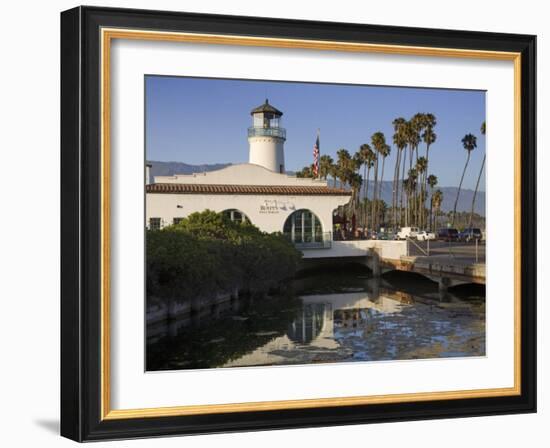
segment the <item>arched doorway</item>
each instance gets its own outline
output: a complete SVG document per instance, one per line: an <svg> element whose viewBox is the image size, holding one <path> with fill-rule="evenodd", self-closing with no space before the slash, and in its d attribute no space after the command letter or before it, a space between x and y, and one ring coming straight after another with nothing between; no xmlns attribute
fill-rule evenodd
<svg viewBox="0 0 550 448"><path fill-rule="evenodd" d="M292 242L297 245L322 245L324 240L323 235L323 230L320 219L311 211L306 209L301 209L292 213L286 220L284 224L283 231L284 235Z"/></svg>
<svg viewBox="0 0 550 448"><path fill-rule="evenodd" d="M237 209L227 209L222 212L224 215L228 217L231 221L239 223L247 222L250 223L250 220L246 214L241 211Z"/></svg>

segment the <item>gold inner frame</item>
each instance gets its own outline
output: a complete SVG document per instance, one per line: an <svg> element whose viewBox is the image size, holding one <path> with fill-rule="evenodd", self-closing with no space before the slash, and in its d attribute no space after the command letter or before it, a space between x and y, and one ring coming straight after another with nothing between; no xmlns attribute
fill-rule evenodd
<svg viewBox="0 0 550 448"><path fill-rule="evenodd" d="M101 33L101 208L101 283L101 419L118 419L194 415L218 413L292 409L439 400L510 396L521 394L521 319L521 267L520 263L521 249L520 241L521 229L521 53L459 49L327 41L186 33L145 31L141 30L102 28ZM110 218L110 52L112 39L122 39L263 47L268 47L370 53L463 58L513 61L514 67L514 269L514 387L500 388L362 396L221 404L176 406L132 409L110 409L110 386Z"/></svg>

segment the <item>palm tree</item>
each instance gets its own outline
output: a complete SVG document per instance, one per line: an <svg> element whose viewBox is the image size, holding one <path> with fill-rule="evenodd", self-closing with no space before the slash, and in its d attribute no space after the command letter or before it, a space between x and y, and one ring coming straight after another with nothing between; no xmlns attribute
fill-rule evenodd
<svg viewBox="0 0 550 448"><path fill-rule="evenodd" d="M373 229L376 229L377 211L377 200L379 191L378 176L379 159L381 155L385 159L382 153L385 152L387 146L384 134L378 131L374 133L371 137L372 146L376 155L374 171L374 189L372 207Z"/></svg>
<svg viewBox="0 0 550 448"><path fill-rule="evenodd" d="M420 138L426 122L425 114L421 113L416 113L411 119L411 126L412 134L414 137L414 148L416 156L416 160L418 160L418 146L420 142Z"/></svg>
<svg viewBox="0 0 550 448"><path fill-rule="evenodd" d="M407 145L405 130L406 119L399 117L392 122L394 129L393 142L397 149L396 159L395 163L392 195L393 227L397 228L397 207L399 195L400 181L399 183L400 177L399 176L400 172L401 156Z"/></svg>
<svg viewBox="0 0 550 448"><path fill-rule="evenodd" d="M349 182L352 189L351 209L355 212L356 206L358 201L357 200L359 196L359 192L362 184L363 179L361 175L357 173L353 172L350 176Z"/></svg>
<svg viewBox="0 0 550 448"><path fill-rule="evenodd" d="M427 161L425 157L421 156L417 160L416 166L415 167L417 172L420 179L420 191L419 195L415 190L415 214L416 212L415 221L416 224L422 227L423 223L424 207L423 209L425 191L424 193L423 183L424 175L427 170Z"/></svg>
<svg viewBox="0 0 550 448"><path fill-rule="evenodd" d="M337 165L333 163L329 168L329 174L333 179L333 187L336 188L336 184L338 176L338 165Z"/></svg>
<svg viewBox="0 0 550 448"><path fill-rule="evenodd" d="M433 130L436 124L436 117L430 113L426 113L424 116L424 131L422 135L422 138L426 145L426 169L424 177L423 185L424 191L427 191L427 175L429 167L429 153L430 147L436 140L437 136ZM422 208L425 209L425 203Z"/></svg>
<svg viewBox="0 0 550 448"><path fill-rule="evenodd" d="M428 176L427 177L427 183L430 188L430 196L432 199L433 195L433 190L435 186L436 186L438 182L438 177L432 174ZM429 230L433 230L432 227L433 218L432 213L433 202L434 201L430 200L429 222Z"/></svg>
<svg viewBox="0 0 550 448"><path fill-rule="evenodd" d="M308 166L301 168L303 169L297 172L296 173L296 177L301 178L313 178L313 165L310 166Z"/></svg>
<svg viewBox="0 0 550 448"><path fill-rule="evenodd" d="M406 224L408 225L409 214L410 210L410 204L413 193L415 187L417 175L415 168L409 170L407 178L403 179L403 189L406 194L407 217Z"/></svg>
<svg viewBox="0 0 550 448"><path fill-rule="evenodd" d="M338 176L343 185L345 185L349 182L350 178L351 171L350 169L353 162L350 153L345 149L341 149L337 151L337 156Z"/></svg>
<svg viewBox="0 0 550 448"><path fill-rule="evenodd" d="M471 228L472 226L472 221L473 217L476 198L479 186L480 181L484 167L486 158L486 153L485 153L483 158L476 185L472 201L470 216L469 221L469 226L467 227ZM483 136L485 135L486 131L486 122L484 121L481 126L480 131Z"/></svg>
<svg viewBox="0 0 550 448"><path fill-rule="evenodd" d="M433 208L435 213L434 214L434 223L433 228L437 230L438 224L438 217L440 212L443 199L443 195L442 191L438 189L433 194L431 198L431 205Z"/></svg>
<svg viewBox="0 0 550 448"><path fill-rule="evenodd" d="M466 134L462 140L463 147L467 152L467 157L466 161L461 178L458 189L453 210L452 223L453 227L455 220L456 214L456 210L459 198L464 177L470 158L471 153L477 146L477 139L475 135L470 133Z"/></svg>
<svg viewBox="0 0 550 448"><path fill-rule="evenodd" d="M415 150L418 146L420 140L419 131L418 133L419 125L419 117L417 113L412 119L407 122L405 130L406 132L406 136L409 152L409 171L413 169L413 157ZM407 225L411 220L410 193L409 191L408 196L406 215L407 219Z"/></svg>
<svg viewBox="0 0 550 448"><path fill-rule="evenodd" d="M363 174L363 178L367 180L367 169L371 170L370 169L369 164L369 160L372 160L374 158L374 154L369 144L365 143L360 146L359 151L355 154L357 155L361 165L362 165L364 170ZM368 181L364 187L364 197L367 197Z"/></svg>
<svg viewBox="0 0 550 448"><path fill-rule="evenodd" d="M389 145L385 143L385 136L384 139L384 143L381 147L379 152L382 158L382 165L380 182L378 192L379 199L377 203L377 216L380 213L378 209L382 202L385 208L383 216L385 217L385 213L387 208L387 206L385 202L381 200L381 191L383 187L384 169L386 157L390 156L391 148ZM377 224L380 224L380 221L378 219L379 215L377 218Z"/></svg>
<svg viewBox="0 0 550 448"><path fill-rule="evenodd" d="M325 181L330 173L330 169L333 164L333 160L331 156L329 155L322 155L319 160L319 175L321 179L325 179Z"/></svg>
<svg viewBox="0 0 550 448"><path fill-rule="evenodd" d="M358 158L364 169L363 178L365 180L364 185L364 198L368 200L368 195L369 181L370 171L374 164L375 157L376 157L370 145L365 143L360 146L358 153ZM366 203L365 201L362 203L363 217L363 223L365 227L368 227L368 220Z"/></svg>

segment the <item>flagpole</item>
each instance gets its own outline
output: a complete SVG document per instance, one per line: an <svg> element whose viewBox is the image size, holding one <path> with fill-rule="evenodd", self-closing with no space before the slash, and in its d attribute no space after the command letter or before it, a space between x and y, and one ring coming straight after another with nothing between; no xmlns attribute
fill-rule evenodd
<svg viewBox="0 0 550 448"><path fill-rule="evenodd" d="M321 158L320 149L320 128L318 128L317 131L318 152L318 160L317 164L318 164L317 174L317 178L320 179L320 156Z"/></svg>

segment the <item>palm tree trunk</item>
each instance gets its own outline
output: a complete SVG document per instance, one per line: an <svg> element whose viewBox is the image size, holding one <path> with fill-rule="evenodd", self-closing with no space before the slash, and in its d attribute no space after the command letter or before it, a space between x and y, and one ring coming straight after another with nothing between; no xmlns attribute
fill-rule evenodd
<svg viewBox="0 0 550 448"><path fill-rule="evenodd" d="M367 164L366 162L363 166L364 170L363 177L364 180L366 178ZM366 193L368 188L367 184L365 184L364 189L363 188L364 192L365 197L366 197Z"/></svg>
<svg viewBox="0 0 550 448"><path fill-rule="evenodd" d="M411 201L412 185L408 187L407 198L407 204L408 210L407 209L408 224L406 225L412 225L412 205ZM411 147L410 150L409 171L409 173L412 169L412 164L414 152L414 147Z"/></svg>
<svg viewBox="0 0 550 448"><path fill-rule="evenodd" d="M456 215L456 210L461 190L461 188L466 170L469 162L470 156L470 151L468 151L467 159L464 167L460 182L457 193L453 210L452 224L450 225L454 226Z"/></svg>
<svg viewBox="0 0 550 448"><path fill-rule="evenodd" d="M371 210L371 214L373 229L376 229L376 200L377 192L378 170L378 156L377 156L375 161L374 174L374 185L373 200Z"/></svg>
<svg viewBox="0 0 550 448"><path fill-rule="evenodd" d="M485 154L484 156L479 173L473 198L472 203L469 221L469 228L473 227L472 226L472 222L475 204L477 194L480 181L484 167L486 156Z"/></svg>
<svg viewBox="0 0 550 448"><path fill-rule="evenodd" d="M428 230L430 230L430 233L433 229L433 215L432 217L433 202L432 200L434 195L434 191L433 188L430 188L430 223L428 226Z"/></svg>
<svg viewBox="0 0 550 448"><path fill-rule="evenodd" d="M383 187L383 183L384 171L385 161L386 157L385 156L381 159L383 160L382 165L381 177L380 182L380 186L378 192L379 192L379 196L381 196L380 192ZM378 213L378 202L377 204L377 215ZM377 216L377 219L379 222L378 218Z"/></svg>
<svg viewBox="0 0 550 448"><path fill-rule="evenodd" d="M399 148L397 148L396 163L394 173L394 179L392 199L392 207L393 211L392 222L394 230L395 231L397 224L397 207L398 201L399 183L399 179L401 156L401 152Z"/></svg>
<svg viewBox="0 0 550 448"><path fill-rule="evenodd" d="M392 185L392 203L391 207L392 207L391 219L392 225L394 224L395 220L395 210L396 196L395 198L396 192L396 186L398 167L398 157L399 155L397 151L394 169L394 173Z"/></svg>
<svg viewBox="0 0 550 448"><path fill-rule="evenodd" d="M428 143L426 146L426 169L424 173L424 180L423 184L424 186L424 190L426 193L428 187L427 182L428 173L429 169L429 152L430 146ZM431 197L430 195L430 227L431 225ZM423 210L423 214L426 207L425 206L425 202L427 199L427 194L424 201Z"/></svg>
<svg viewBox="0 0 550 448"><path fill-rule="evenodd" d="M403 160L402 177L400 181L398 183L398 192L401 191L400 196L400 226L404 223L403 216L403 205L404 187L403 183L405 178L405 172L407 153L406 149L404 148L403 150L404 156Z"/></svg>
<svg viewBox="0 0 550 448"><path fill-rule="evenodd" d="M367 170L366 179L365 197L365 201L368 201L368 193L369 181L370 171L371 167L369 166ZM368 231L368 220L369 222L368 215L368 206L367 208L368 202L365 202L364 212L365 214L365 227Z"/></svg>

